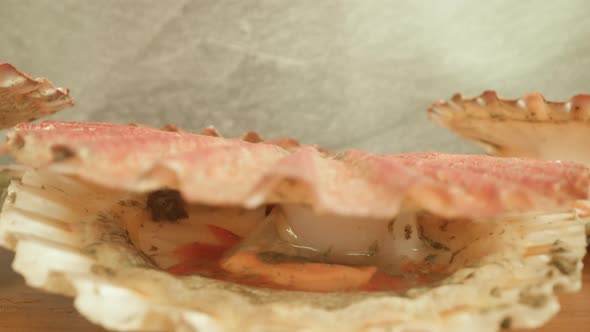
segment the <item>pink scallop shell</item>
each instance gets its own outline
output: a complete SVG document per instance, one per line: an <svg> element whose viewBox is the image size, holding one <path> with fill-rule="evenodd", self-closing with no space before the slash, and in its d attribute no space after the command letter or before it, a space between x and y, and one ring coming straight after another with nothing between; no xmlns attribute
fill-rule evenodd
<svg viewBox="0 0 590 332"><path fill-rule="evenodd" d="M492 155L516 157L527 157L541 159L574 161L590 166L590 106L590 95L577 95L564 102L547 101L542 95L537 93L529 94L519 99L509 100L500 99L494 91L487 91L476 98L466 98L458 94L453 96L450 100L436 102L428 110L429 117L435 122L452 130L467 139L480 144Z"/></svg>
<svg viewBox="0 0 590 332"><path fill-rule="evenodd" d="M485 217L507 212L550 208L577 199L587 198L590 179L589 169L574 163L505 158L473 155L450 155L434 153L418 153L394 155L379 155L352 150L337 154L327 152L312 146L302 145L290 139L264 141L259 135L247 134L248 139L223 138L214 130L208 128L205 135L135 126L98 123L52 122L33 124L20 124L8 133L4 150L26 165L49 168L56 172L73 175L103 186L128 191L145 192L165 187L178 189L189 202L218 205L235 205L252 207L268 203L300 203L309 205L318 211L347 215L377 217L394 217L403 202L409 202L439 215L449 217Z"/></svg>

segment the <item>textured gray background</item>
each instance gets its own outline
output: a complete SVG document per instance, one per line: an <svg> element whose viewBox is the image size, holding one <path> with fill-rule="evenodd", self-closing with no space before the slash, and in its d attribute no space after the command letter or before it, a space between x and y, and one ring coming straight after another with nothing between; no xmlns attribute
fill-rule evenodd
<svg viewBox="0 0 590 332"><path fill-rule="evenodd" d="M226 134L235 135L248 130L256 130L268 136L294 136L304 141L339 149L352 147L381 152L396 152L416 150L438 150L452 152L480 152L475 148L427 121L424 110L431 102L459 91L471 96L487 89L496 89L504 96L515 97L530 91L544 92L549 98L564 99L575 93L590 91L590 1L525 1L521 0L455 1L306 0L262 1L237 0L231 1L162 1L0 0L0 61L10 62L32 75L49 77L57 84L70 87L77 102L76 107L55 117L62 119L137 122L158 125L169 122L194 130L213 124ZM41 298L38 293L20 289L15 296L30 309L17 320L14 312L7 310L1 321L14 324L22 331L62 331L66 325L84 331L92 329L75 314L67 299ZM18 279L14 274L3 274L0 283L6 286ZM10 255L0 251L0 267L7 266ZM16 287L2 289L4 296Z"/></svg>
<svg viewBox="0 0 590 332"><path fill-rule="evenodd" d="M76 109L57 115L58 119L140 122L155 125L172 122L192 131L213 124L228 136L255 129L268 137L289 136L335 149L352 147L381 152L432 150L472 152L480 151L427 121L424 110L432 102L458 92L473 96L486 89L496 89L505 97L515 97L530 91L544 92L549 98L560 99L588 90L590 75L590 1L379 1L375 0L337 1L320 0L280 1L156 1L0 0L0 61L11 62L33 75L50 77L57 84L70 87L77 102Z"/></svg>

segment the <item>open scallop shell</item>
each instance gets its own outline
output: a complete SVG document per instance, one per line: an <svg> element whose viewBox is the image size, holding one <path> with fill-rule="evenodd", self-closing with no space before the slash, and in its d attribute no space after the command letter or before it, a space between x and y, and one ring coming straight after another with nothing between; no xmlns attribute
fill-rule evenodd
<svg viewBox="0 0 590 332"><path fill-rule="evenodd" d="M466 98L458 94L453 96L449 101L440 101L432 105L428 111L429 117L437 123L452 130L467 139L482 145L489 154L500 156L523 157L552 160L566 160L578 162L590 166L590 146L586 143L590 141L590 95L577 95L565 102L556 102L546 101L541 94L530 94L515 100L502 100L492 91L488 91L475 98Z"/></svg>
<svg viewBox="0 0 590 332"><path fill-rule="evenodd" d="M429 118L440 125L450 129L463 137L484 147L485 151L491 155L507 157L524 157L548 160L564 160L577 162L590 167L590 128L590 95L577 95L564 102L547 101L541 94L533 93L518 99L510 100L500 99L494 91L487 91L474 98L467 98L459 94L454 95L450 100L436 102L428 110ZM587 231L590 235L590 202L581 200L575 204L581 217L586 217L588 222Z"/></svg>
<svg viewBox="0 0 590 332"><path fill-rule="evenodd" d="M75 297L76 308L90 320L109 329L127 331L496 331L500 327L534 327L542 324L560 309L554 291L574 291L580 288L581 260L585 252L584 226L573 209L563 208L564 203L588 196L589 178L588 169L571 163L423 153L402 155L373 155L357 151L335 154L325 153L314 147L265 141L251 134L245 139L224 139L210 129L207 135L193 135L171 128L160 130L145 127L79 123L49 122L19 125L10 133L5 149L22 162L34 168L9 185L0 218L0 244L16 252L13 268L23 275L30 286ZM485 229L461 255L463 264L443 282L402 293L383 292L321 293L271 290L238 285L195 276L176 277L158 270L131 242L118 220L119 200L129 193L145 192L164 187L178 189L189 202L217 205L257 206L266 203L306 203L318 211L350 216L394 217L402 201L409 201L444 217L484 218ZM477 256L484 236L503 243L483 258Z"/></svg>
<svg viewBox="0 0 590 332"><path fill-rule="evenodd" d="M463 267L438 285L411 290L405 294L383 293L315 293L282 291L252 288L194 276L176 277L157 270L130 242L124 229L118 225L115 205L122 193L68 177L45 172L29 171L21 179L10 183L0 218L0 244L16 252L13 268L23 275L29 285L53 292L75 297L75 306L88 319L109 329L124 331L478 331L495 331L502 327L533 327L541 325L560 309L554 291L574 291L580 288L581 262L585 249L583 226L572 211L556 210L551 213L533 213L510 216L496 223L495 234L501 234L506 246L473 264Z"/></svg>
<svg viewBox="0 0 590 332"><path fill-rule="evenodd" d="M55 87L51 82L44 78L32 78L16 69L15 67L7 63L0 63L0 128L7 128L15 125L21 122L32 121L64 109L73 106L73 102L67 89Z"/></svg>

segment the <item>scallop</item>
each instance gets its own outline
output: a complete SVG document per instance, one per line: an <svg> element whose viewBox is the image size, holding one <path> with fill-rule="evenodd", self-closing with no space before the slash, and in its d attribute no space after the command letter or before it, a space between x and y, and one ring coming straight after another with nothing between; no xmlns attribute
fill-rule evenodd
<svg viewBox="0 0 590 332"><path fill-rule="evenodd" d="M212 127L196 135L168 125L161 129L138 125L47 121L39 123L21 123L9 130L3 150L23 165L9 170L6 177L0 221L0 245L15 252L13 267L33 287L75 298L75 306L87 319L108 329L120 331L437 331L496 331L502 327L539 327L559 310L556 291L577 291L581 286L581 272L586 243L583 223L574 206L589 197L590 171L582 165L571 162L430 153L374 154L353 150L336 153L287 138L267 140L253 132L238 138L224 138ZM22 100L32 101L21 89L0 90L1 102L9 100L23 107L7 106L14 119L21 119L29 110L40 116L70 105L66 90L54 88L44 92L63 102L21 105ZM38 84L12 67L4 66L0 72L14 74L1 82ZM482 107L491 103L483 96L475 102Z"/></svg>

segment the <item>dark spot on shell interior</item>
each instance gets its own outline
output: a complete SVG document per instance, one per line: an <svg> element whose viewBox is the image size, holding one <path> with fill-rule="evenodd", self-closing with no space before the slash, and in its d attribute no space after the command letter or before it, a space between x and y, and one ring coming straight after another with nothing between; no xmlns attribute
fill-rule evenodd
<svg viewBox="0 0 590 332"><path fill-rule="evenodd" d="M147 208L151 213L152 221L176 221L180 219L184 219L188 217L188 215L185 209L185 204L179 192L175 190L163 189L149 193L147 201Z"/></svg>
<svg viewBox="0 0 590 332"><path fill-rule="evenodd" d="M450 251L450 248L440 242L436 241L429 237L425 234L424 229L422 225L418 225L418 235L421 240L426 244L432 248L438 250Z"/></svg>
<svg viewBox="0 0 590 332"><path fill-rule="evenodd" d="M267 205L265 208L265 216L268 216L272 211L274 207L274 205Z"/></svg>
<svg viewBox="0 0 590 332"><path fill-rule="evenodd" d="M57 162L66 160L74 157L75 156L75 152L70 148L64 145L55 145L51 147L51 152L53 157L53 161Z"/></svg>
<svg viewBox="0 0 590 332"><path fill-rule="evenodd" d="M504 329L510 329L512 325L512 318L510 317L505 317L501 322L500 327Z"/></svg>
<svg viewBox="0 0 590 332"><path fill-rule="evenodd" d="M542 294L535 294L524 291L520 293L519 298L519 303L530 306L535 308L539 308L544 306L548 301L548 297L546 295Z"/></svg>
<svg viewBox="0 0 590 332"><path fill-rule="evenodd" d="M412 229L411 225L405 225L404 228L404 236L406 240L410 239L413 231L413 227Z"/></svg>
<svg viewBox="0 0 590 332"><path fill-rule="evenodd" d="M7 196L7 200L12 204L15 204L17 196L18 195L14 192L12 192Z"/></svg>
<svg viewBox="0 0 590 332"><path fill-rule="evenodd" d="M20 149L24 148L25 144L25 142L24 138L20 135L16 134L13 139L12 144L16 149Z"/></svg>
<svg viewBox="0 0 590 332"><path fill-rule="evenodd" d="M395 218L391 220L387 225L387 229L388 233L393 234L395 220L396 220Z"/></svg>
<svg viewBox="0 0 590 332"><path fill-rule="evenodd" d="M566 275L570 275L576 271L577 269L577 261L573 260L558 255L554 256L553 256L549 264L557 268L562 274Z"/></svg>

